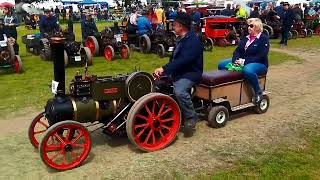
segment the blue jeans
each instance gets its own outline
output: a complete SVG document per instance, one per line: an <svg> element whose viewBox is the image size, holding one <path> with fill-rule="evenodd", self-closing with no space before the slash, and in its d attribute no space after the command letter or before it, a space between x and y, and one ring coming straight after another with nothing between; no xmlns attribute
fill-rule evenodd
<svg viewBox="0 0 320 180"><path fill-rule="evenodd" d="M176 97L179 104L179 106L181 110L183 119L186 121L191 121L196 122L198 119L197 115L194 108L193 103L190 96L190 90L195 83L192 81L188 79L183 78L173 82L174 93Z"/></svg>
<svg viewBox="0 0 320 180"><path fill-rule="evenodd" d="M253 88L255 92L255 94L260 95L262 94L262 91L260 87L258 79L258 75L261 75L266 74L268 69L267 68L264 64L258 63L249 63L251 64L246 64L243 69L244 78L249 81L250 84ZM225 67L228 63L232 62L232 58L221 61L218 66L219 71L220 70L224 70L226 69Z"/></svg>

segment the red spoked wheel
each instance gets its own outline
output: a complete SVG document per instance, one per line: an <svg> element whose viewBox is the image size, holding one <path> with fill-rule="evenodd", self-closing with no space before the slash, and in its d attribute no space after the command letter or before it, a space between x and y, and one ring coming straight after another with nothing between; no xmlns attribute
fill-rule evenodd
<svg viewBox="0 0 320 180"><path fill-rule="evenodd" d="M14 66L14 70L15 72L20 74L21 73L24 71L23 68L22 61L19 55L15 55Z"/></svg>
<svg viewBox="0 0 320 180"><path fill-rule="evenodd" d="M99 45L97 40L94 36L90 36L86 39L85 43L85 47L88 47L90 50L93 57L95 55L98 54L99 50Z"/></svg>
<svg viewBox="0 0 320 180"><path fill-rule="evenodd" d="M49 127L49 123L45 116L45 114L46 113L42 112L34 118L29 127L28 132L29 139L31 144L36 148L38 148L39 144L39 141L44 133Z"/></svg>
<svg viewBox="0 0 320 180"><path fill-rule="evenodd" d="M65 170L74 168L81 164L88 156L90 152L91 148L91 140L90 135L86 127L77 122L73 121L64 121L53 125L47 130L42 141L39 146L39 150L42 161L49 167L58 170Z"/></svg>
<svg viewBox="0 0 320 180"><path fill-rule="evenodd" d="M217 41L218 46L221 47L226 47L227 45L227 40L223 38L219 39Z"/></svg>
<svg viewBox="0 0 320 180"><path fill-rule="evenodd" d="M130 47L129 49L128 45L125 44L121 46L120 50L121 52L120 51L122 59L128 59L130 55Z"/></svg>
<svg viewBox="0 0 320 180"><path fill-rule="evenodd" d="M111 61L113 58L115 54L114 49L112 46L109 45L105 47L104 51L104 55L107 61Z"/></svg>
<svg viewBox="0 0 320 180"><path fill-rule="evenodd" d="M133 105L128 114L128 118L127 122L126 127L127 134L131 142L137 146L140 149L144 151L155 151L167 147L175 138L180 127L181 120L180 110L178 105L174 99L169 96L159 93L151 93L142 97Z"/></svg>

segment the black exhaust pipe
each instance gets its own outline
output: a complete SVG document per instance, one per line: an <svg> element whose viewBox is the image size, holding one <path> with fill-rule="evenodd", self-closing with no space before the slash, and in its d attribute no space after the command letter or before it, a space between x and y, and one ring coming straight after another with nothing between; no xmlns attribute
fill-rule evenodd
<svg viewBox="0 0 320 180"><path fill-rule="evenodd" d="M64 42L65 38L59 37L52 37L51 40L51 46L53 54L54 75L54 80L58 82L59 82L57 89L57 95L65 95L65 75L64 56Z"/></svg>

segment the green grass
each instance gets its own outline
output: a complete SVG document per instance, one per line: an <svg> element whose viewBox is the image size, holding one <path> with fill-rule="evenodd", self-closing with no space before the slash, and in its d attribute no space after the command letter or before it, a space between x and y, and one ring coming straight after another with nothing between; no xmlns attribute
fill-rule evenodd
<svg viewBox="0 0 320 180"><path fill-rule="evenodd" d="M319 179L320 175L320 163L319 165L320 157L320 136L319 131L314 131L306 133L303 137L307 142L304 148L289 148L286 146L278 147L271 151L267 151L267 153L261 156L257 156L253 159L245 159L238 161L233 169L219 172L209 176L203 175L198 175L198 179Z"/></svg>
<svg viewBox="0 0 320 180"><path fill-rule="evenodd" d="M288 41L288 46L286 48L304 49L319 49L320 47L320 40L319 36L314 35L314 36L306 38L299 38L291 40ZM280 46L279 41L280 43L280 39L274 39L270 41L271 45L275 48L279 48Z"/></svg>
<svg viewBox="0 0 320 180"><path fill-rule="evenodd" d="M25 108L38 110L42 109L45 104L46 100L52 96L49 86L53 77L53 67L52 62L42 61L39 56L35 56L26 52L25 45L21 42L21 38L18 38L18 42L20 46L20 55L24 64L25 72L22 74L17 74L11 73L1 74L0 79L1 84L0 93L1 104L0 105L0 119L4 119L7 113L23 110ZM128 60L117 59L111 62L106 62L103 57L95 57L93 61L94 65L89 68L89 73L100 75L114 75L120 73L125 73L132 72L136 67L143 71L152 73L154 69L163 65L168 62L168 57L161 59L154 54L142 54L137 52L133 52ZM235 47L220 48L216 47L212 52L204 52L204 67L205 71L216 69L217 63L221 60L232 56ZM289 60L301 61L298 58L290 55L271 51L269 55L269 61L272 66ZM67 87L69 82L77 71L83 72L83 67L68 67L66 70L66 77ZM81 40L80 24L75 22L74 27L77 42ZM28 34L36 32L35 30L26 30L22 25L18 30L19 37ZM109 22L105 23L106 22L97 24L99 30L102 30L104 26L113 25Z"/></svg>

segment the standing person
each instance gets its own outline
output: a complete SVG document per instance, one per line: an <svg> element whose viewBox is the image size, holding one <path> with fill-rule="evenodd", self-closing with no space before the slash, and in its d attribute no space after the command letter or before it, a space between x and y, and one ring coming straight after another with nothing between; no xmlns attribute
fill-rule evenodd
<svg viewBox="0 0 320 180"><path fill-rule="evenodd" d="M226 9L224 9L221 13L221 15L226 16L235 16L235 14L234 10L231 9L231 4L227 4Z"/></svg>
<svg viewBox="0 0 320 180"><path fill-rule="evenodd" d="M198 118L193 105L189 92L193 85L199 82L202 76L203 70L203 46L198 36L192 31L190 31L192 22L191 18L188 14L184 13L178 13L174 20L173 24L173 28L179 39L168 64L154 70L155 76L160 76L164 74L172 77L173 83L174 93L177 100L181 109L183 120L184 118L184 125L187 130L191 130L195 128Z"/></svg>
<svg viewBox="0 0 320 180"><path fill-rule="evenodd" d="M164 7L162 5L158 8L157 8L155 12L157 17L157 29L164 29L164 24L166 20L165 17Z"/></svg>
<svg viewBox="0 0 320 180"><path fill-rule="evenodd" d="M287 46L287 42L290 29L294 22L295 17L294 16L293 10L290 8L289 7L289 3L287 2L283 3L284 11L282 18L282 38L280 42L280 45L283 46Z"/></svg>
<svg viewBox="0 0 320 180"><path fill-rule="evenodd" d="M82 36L82 40L83 44L84 44L88 36L94 36L96 32L97 34L98 32L98 30L94 21L91 14L89 13L87 13L86 16L86 18L82 20L81 25Z"/></svg>
<svg viewBox="0 0 320 180"><path fill-rule="evenodd" d="M15 40L14 43L13 47L16 55L19 55L19 45L17 43L17 32L16 27L18 27L18 20L16 16L14 15L13 14L13 10L12 8L7 6L7 7L4 8L4 13L5 15L4 20L4 24L6 28L7 32L7 37L9 38L13 38Z"/></svg>
<svg viewBox="0 0 320 180"><path fill-rule="evenodd" d="M59 21L60 13L60 11L58 7L56 7L54 11L57 19L57 21Z"/></svg>
<svg viewBox="0 0 320 180"><path fill-rule="evenodd" d="M250 13L250 18L260 18L259 6L256 5L256 3L253 7L253 11Z"/></svg>
<svg viewBox="0 0 320 180"><path fill-rule="evenodd" d="M62 16L64 21L66 20L66 10L64 6L61 11Z"/></svg>
<svg viewBox="0 0 320 180"><path fill-rule="evenodd" d="M238 4L236 7L236 17L239 19L246 19L247 18L247 14L244 8L240 7L242 6Z"/></svg>
<svg viewBox="0 0 320 180"><path fill-rule="evenodd" d="M262 91L259 85L258 76L261 75L266 74L268 70L268 61L269 43L269 39L266 35L262 34L263 30L263 26L262 21L258 18L251 18L247 20L248 25L248 29L249 35L245 38L241 40L238 46L234 52L232 58L219 62L218 69L221 70L225 70L227 64L232 63L244 65L242 73L244 74L245 79L247 79L250 84L254 89L255 95L253 99L253 103L258 104L262 100L263 96Z"/></svg>

